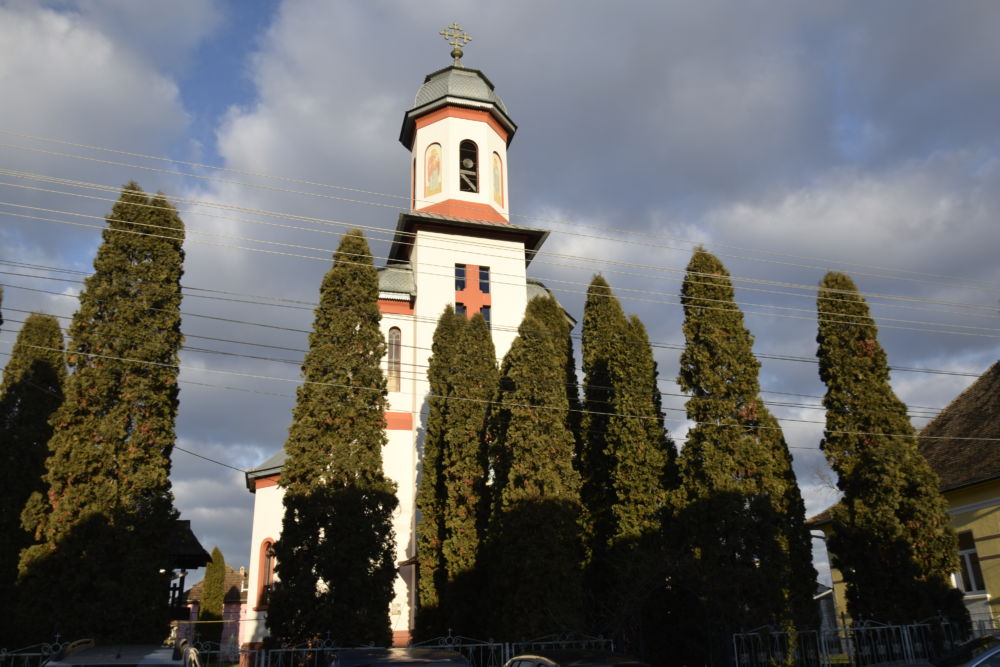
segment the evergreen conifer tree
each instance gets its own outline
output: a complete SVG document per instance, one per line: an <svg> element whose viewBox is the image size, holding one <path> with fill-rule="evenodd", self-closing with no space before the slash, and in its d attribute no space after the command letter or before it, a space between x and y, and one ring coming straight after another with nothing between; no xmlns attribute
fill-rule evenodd
<svg viewBox="0 0 1000 667"><path fill-rule="evenodd" d="M395 543L391 519L397 504L395 484L383 474L382 449L385 443L386 382L380 365L386 346L379 327L378 278L368 246L361 232L355 229L344 235L323 281L308 350L302 368L303 379L285 447L286 457L280 481L285 490L282 532L275 546L277 582L270 597L267 622L273 641L297 643L330 633L330 637L348 645L372 642L387 646L391 639L388 609L393 596Z"/></svg>
<svg viewBox="0 0 1000 667"><path fill-rule="evenodd" d="M803 544L809 545L801 499L791 467L791 458L777 422L759 399L758 363L752 352L752 338L735 303L732 285L723 264L699 247L689 263L681 294L685 315L684 330L686 345L680 360L679 386L690 395L686 406L688 419L694 422L678 461L680 484L679 494L683 576L674 577L679 593L689 606L679 617L677 627L695 656L706 647L725 647L732 632L769 624L790 630L795 626L795 614L810 600L815 574L809 561L799 562ZM722 656L702 654L698 659L717 659Z"/></svg>
<svg viewBox="0 0 1000 667"><path fill-rule="evenodd" d="M868 619L884 622L907 623L943 613L960 622L969 622L960 592L946 583L948 576L958 569L956 538L949 527L947 503L939 491L939 480L919 451L905 407L890 387L887 357L877 338L877 329L865 301L849 276L831 271L821 280L818 301L818 351L820 376L825 384L826 429L821 447L838 477L838 486L844 497L832 510L833 533L828 544L834 566L840 570L847 585L848 611L855 620Z"/></svg>
<svg viewBox="0 0 1000 667"><path fill-rule="evenodd" d="M478 314L470 320L449 305L439 320L435 333L428 373L431 391L421 479L416 503L422 515L418 528L418 552L421 605L418 611L418 630L421 637L441 636L450 631L457 634L474 635L483 629L481 621L485 610L477 564L485 526L487 461L484 432L489 406L497 381L495 351L486 321Z"/></svg>
<svg viewBox="0 0 1000 667"><path fill-rule="evenodd" d="M31 535L22 528L20 518L29 497L34 493L42 491L48 440L53 432L48 419L62 401L66 373L62 332L55 317L35 313L26 319L16 339L0 385L0 535L4 536L0 543L0 597L11 610L18 608L15 591L20 552L32 544ZM23 638L15 636L13 623L0 624L0 646L14 646Z"/></svg>
<svg viewBox="0 0 1000 667"><path fill-rule="evenodd" d="M559 350L563 346L536 311L559 306L549 297L537 297L530 302L518 333L501 367L498 398L490 419L491 461L493 465L493 489L487 560L493 607L493 631L498 635L511 638L531 637L554 631L575 630L583 626L582 600L580 519L579 474L572 466L574 439L566 423L567 397L563 382L566 373Z"/></svg>
<svg viewBox="0 0 1000 667"><path fill-rule="evenodd" d="M199 629L198 633L202 641L220 642L222 634L222 625L225 589L226 564L221 550L216 546L211 552L211 560L206 567L203 584L202 595L198 611Z"/></svg>
<svg viewBox="0 0 1000 667"><path fill-rule="evenodd" d="M601 631L613 635L634 651L639 645L643 603L665 580L662 535L669 471L676 457L674 447L666 432L660 408L655 364L644 326L637 317L627 318L604 278L596 275L590 286L584 312L583 347L586 404L584 445L578 460L586 481L586 510L591 521L590 558L587 581L592 621Z"/></svg>
<svg viewBox="0 0 1000 667"><path fill-rule="evenodd" d="M56 631L65 637L86 636L109 641L161 641L166 632L170 559L166 549L177 518L168 481L178 398L177 373L178 351L181 343L180 312L184 227L175 210L161 194L149 198L135 183L129 183L112 209L94 264L95 272L86 279L69 331L68 360L72 373L66 381L66 398L52 418L54 432L49 444L45 494L33 494L23 514L24 525L39 543L23 551L20 565L24 619L38 638L49 640Z"/></svg>

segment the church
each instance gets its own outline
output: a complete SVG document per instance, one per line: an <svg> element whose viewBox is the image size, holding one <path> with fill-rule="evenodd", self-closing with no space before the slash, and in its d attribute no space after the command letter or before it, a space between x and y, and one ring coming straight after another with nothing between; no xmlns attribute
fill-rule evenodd
<svg viewBox="0 0 1000 667"><path fill-rule="evenodd" d="M526 277L527 268L549 232L510 224L507 151L517 128L484 72L464 67L460 57L469 37L455 24L441 32L453 47L451 65L427 75L410 110L405 112L399 140L410 153L410 210L400 214L386 265L378 270L381 326L388 348L383 367L387 381L389 410L385 414L388 443L383 450L384 471L398 486L399 507L394 520L398 574L389 611L394 645L405 645L410 641L417 595L415 562L416 494L429 387L426 374L436 324L447 304L470 317L480 312L490 326L498 360L505 355L515 337L529 299L549 292L543 285ZM284 457L283 450L246 474L247 487L254 497L247 618L242 624L240 642L245 648L257 647L267 635L266 622L268 592L274 581L274 544L281 532L283 488L279 484Z"/></svg>

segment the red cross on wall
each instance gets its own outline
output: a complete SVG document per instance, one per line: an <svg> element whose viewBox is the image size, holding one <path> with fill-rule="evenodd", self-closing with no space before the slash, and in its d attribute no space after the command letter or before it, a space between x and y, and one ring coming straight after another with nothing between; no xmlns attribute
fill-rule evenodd
<svg viewBox="0 0 1000 667"><path fill-rule="evenodd" d="M491 306L491 296L489 292L483 292L480 288L480 266L468 264L465 267L465 287L461 290L456 290L455 297L455 303L465 305L467 318L472 318L474 314L479 313L484 306Z"/></svg>

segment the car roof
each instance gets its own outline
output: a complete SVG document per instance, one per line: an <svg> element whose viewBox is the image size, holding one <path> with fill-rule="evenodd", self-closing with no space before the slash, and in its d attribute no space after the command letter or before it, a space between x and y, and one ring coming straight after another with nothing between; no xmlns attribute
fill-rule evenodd
<svg viewBox="0 0 1000 667"><path fill-rule="evenodd" d="M374 664L401 664L420 665L443 664L466 666L470 664L467 658L457 651L434 648L351 648L335 650L332 663L338 667L361 667Z"/></svg>
<svg viewBox="0 0 1000 667"><path fill-rule="evenodd" d="M166 665L175 666L184 664L185 653L172 647L149 645L112 644L110 645L92 646L74 650L63 655L57 655L46 663L46 667L90 667L142 665Z"/></svg>
<svg viewBox="0 0 1000 667"><path fill-rule="evenodd" d="M618 655L613 655L605 652L581 649L552 649L520 654L511 658L506 664L510 665L519 660L542 660L557 664L561 667L594 667L598 666L621 667L628 665L645 666L646 664L634 658Z"/></svg>

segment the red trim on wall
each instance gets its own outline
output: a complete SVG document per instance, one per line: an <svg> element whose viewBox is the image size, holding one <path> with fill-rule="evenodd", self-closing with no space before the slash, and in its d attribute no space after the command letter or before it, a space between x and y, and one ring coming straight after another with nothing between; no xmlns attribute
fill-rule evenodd
<svg viewBox="0 0 1000 667"><path fill-rule="evenodd" d="M470 219L491 222L510 222L491 205L454 199L449 199L444 201L428 205L414 210L424 212L435 213L449 217Z"/></svg>
<svg viewBox="0 0 1000 667"><path fill-rule="evenodd" d="M453 106L446 106L415 119L415 129L418 130L445 118L456 118L484 122L488 124L506 144L510 138L507 131L489 112Z"/></svg>
<svg viewBox="0 0 1000 667"><path fill-rule="evenodd" d="M397 630L393 632L391 647L408 647L412 639L412 632L409 630Z"/></svg>
<svg viewBox="0 0 1000 667"><path fill-rule="evenodd" d="M265 477L258 478L254 480L254 489L257 490L263 488L271 487L277 485L281 474L275 474Z"/></svg>
<svg viewBox="0 0 1000 667"><path fill-rule="evenodd" d="M386 299L379 299L378 304L379 310L381 314L391 314L414 315L414 310L412 303L408 301L401 301Z"/></svg>
<svg viewBox="0 0 1000 667"><path fill-rule="evenodd" d="M491 294L480 291L480 283L479 272L480 266L476 265L466 264L465 287L462 291L456 290L455 295L455 302L463 304L466 308L467 319L471 319L475 314L480 313L483 306L491 306Z"/></svg>
<svg viewBox="0 0 1000 667"><path fill-rule="evenodd" d="M409 412L397 412L385 411L386 426L387 430L413 430L413 415Z"/></svg>

